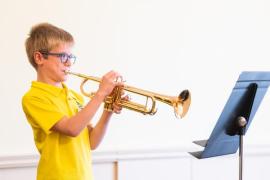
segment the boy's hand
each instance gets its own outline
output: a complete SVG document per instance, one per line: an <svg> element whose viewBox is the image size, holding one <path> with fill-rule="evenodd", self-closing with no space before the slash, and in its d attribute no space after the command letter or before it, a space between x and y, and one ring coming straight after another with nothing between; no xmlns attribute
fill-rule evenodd
<svg viewBox="0 0 270 180"><path fill-rule="evenodd" d="M122 110L122 106L117 104L118 103L114 103L113 106L113 112L117 114L120 114ZM120 99L124 101L129 101L130 99L131 98L127 95L123 97Z"/></svg>
<svg viewBox="0 0 270 180"><path fill-rule="evenodd" d="M121 81L117 81L118 79L122 79L122 76L118 73L114 71L111 71L109 72L102 77L97 94L101 95L104 98L112 92L115 86L123 86L123 82Z"/></svg>

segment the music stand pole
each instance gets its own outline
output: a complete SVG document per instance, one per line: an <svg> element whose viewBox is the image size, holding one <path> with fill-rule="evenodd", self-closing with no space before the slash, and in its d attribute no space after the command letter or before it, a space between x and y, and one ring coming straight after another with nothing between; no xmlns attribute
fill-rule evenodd
<svg viewBox="0 0 270 180"><path fill-rule="evenodd" d="M243 176L243 143L244 129L247 123L246 119L243 117L241 116L237 118L237 122L240 129L239 132L239 180L242 180Z"/></svg>

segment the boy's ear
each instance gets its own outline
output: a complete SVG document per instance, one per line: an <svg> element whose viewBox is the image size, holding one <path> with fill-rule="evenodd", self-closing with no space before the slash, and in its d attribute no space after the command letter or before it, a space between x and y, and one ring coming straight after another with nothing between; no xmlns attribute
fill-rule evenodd
<svg viewBox="0 0 270 180"><path fill-rule="evenodd" d="M36 64L39 65L43 64L44 57L43 56L40 52L39 53L38 51L34 53L34 59Z"/></svg>

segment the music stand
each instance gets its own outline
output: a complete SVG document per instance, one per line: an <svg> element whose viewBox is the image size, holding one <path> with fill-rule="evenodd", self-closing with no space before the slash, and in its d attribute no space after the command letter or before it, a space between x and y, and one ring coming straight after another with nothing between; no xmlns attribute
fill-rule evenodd
<svg viewBox="0 0 270 180"><path fill-rule="evenodd" d="M246 133L257 110L258 109L270 83L270 72L242 72L239 77L224 108L210 136L208 140L193 141L194 143L204 147L204 151L192 152L189 153L199 159L201 159L230 154L236 153L239 147L239 180L242 180L243 164L243 137Z"/></svg>

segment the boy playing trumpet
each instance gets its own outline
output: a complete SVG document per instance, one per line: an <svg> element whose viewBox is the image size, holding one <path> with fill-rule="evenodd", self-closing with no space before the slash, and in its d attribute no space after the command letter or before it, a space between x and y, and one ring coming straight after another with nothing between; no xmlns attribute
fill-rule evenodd
<svg viewBox="0 0 270 180"><path fill-rule="evenodd" d="M77 58L71 53L74 42L73 38L71 34L62 29L47 23L43 23L35 26L31 29L29 36L26 40L25 45L28 58L30 63L35 69L37 73L37 80L33 81L30 90L22 97L22 106L27 119L33 130L35 144L40 154L40 158L37 170L37 179L42 180L46 179L53 180L93 180L91 164L91 150L96 149L102 140L111 117L113 113L120 113L122 108L114 103L112 113L104 110L96 126L92 127L90 123L98 109L107 95L109 95L116 86L123 86L122 82L114 81L121 75L116 72L111 71L104 75L95 96L81 109L83 102L83 98L78 94L67 87L64 83L67 79L67 74L64 72L68 71Z"/></svg>

